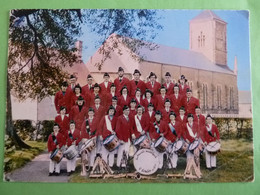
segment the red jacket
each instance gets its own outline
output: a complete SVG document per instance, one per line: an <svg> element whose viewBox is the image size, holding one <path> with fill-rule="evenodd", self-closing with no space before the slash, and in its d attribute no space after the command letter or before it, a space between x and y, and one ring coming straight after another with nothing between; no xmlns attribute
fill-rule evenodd
<svg viewBox="0 0 260 195"><path fill-rule="evenodd" d="M107 110L110 106L111 104L112 106L112 99L113 95L110 93L106 93L108 94L104 94L103 97L103 105Z"/></svg>
<svg viewBox="0 0 260 195"><path fill-rule="evenodd" d="M66 136L69 129L69 125L70 121L68 116L64 115L63 121L61 115L59 115L55 117L55 123L59 124L60 128L59 132L61 133L65 136Z"/></svg>
<svg viewBox="0 0 260 195"><path fill-rule="evenodd" d="M77 95L74 93L72 93L70 97L70 108L71 108L75 105L77 105L76 101L77 101L79 96L75 96ZM86 100L85 96L82 94L79 95L82 96L84 98L85 102L85 105L87 101Z"/></svg>
<svg viewBox="0 0 260 195"><path fill-rule="evenodd" d="M116 78L114 81L114 83L116 87L116 95L117 97L121 96L121 89L124 88L122 87L126 85L128 90L129 95L131 91L130 87L130 83L128 82L130 82L128 78L124 77L123 78L121 82L120 83L119 78Z"/></svg>
<svg viewBox="0 0 260 195"><path fill-rule="evenodd" d="M169 131L168 136L165 138L167 139L172 142L172 143L176 141L177 137L179 140L182 136L182 132L180 128L180 123L176 121L175 120L175 124L171 123L172 122L168 123ZM175 130L175 134L173 131L172 133L172 128L171 130L172 126Z"/></svg>
<svg viewBox="0 0 260 195"><path fill-rule="evenodd" d="M135 92L138 87L141 91L141 95L143 95L145 92L146 88L146 84L141 80L139 80L137 85L136 86L135 80L131 80L130 83L130 88L131 94L130 92L130 97L133 97L131 98L135 97Z"/></svg>
<svg viewBox="0 0 260 195"><path fill-rule="evenodd" d="M169 96L173 94L174 92L173 93L174 83L171 82L168 87L167 89L167 84L166 83L162 84L166 87L167 91L166 94Z"/></svg>
<svg viewBox="0 0 260 195"><path fill-rule="evenodd" d="M91 86L91 89L88 84L87 84L83 86L82 89L82 93L84 96L89 95L92 93L93 93L94 89L93 91L93 87L94 85Z"/></svg>
<svg viewBox="0 0 260 195"><path fill-rule="evenodd" d="M181 134L182 136L184 131L185 131L187 120L187 116L184 116L182 121L182 119L181 119L180 115L176 117L176 120L179 124L180 131L183 133Z"/></svg>
<svg viewBox="0 0 260 195"><path fill-rule="evenodd" d="M95 117L99 122L103 116L106 115L107 111L107 110L104 109L106 108L100 105L98 109L97 109L95 105L93 107L95 115Z"/></svg>
<svg viewBox="0 0 260 195"><path fill-rule="evenodd" d="M69 131L68 131L66 135L66 142L68 147L71 146L74 141L76 141L76 145L79 145L77 144L81 141L80 134L80 130L77 129L76 128L72 134L70 129ZM70 135L71 133L72 137Z"/></svg>
<svg viewBox="0 0 260 195"><path fill-rule="evenodd" d="M95 117L94 117L91 123L89 120L90 119L86 119L82 124L81 129L81 139L86 138L86 139L90 139L97 136L99 134L98 129L98 124L99 120L98 122ZM89 126L89 130L90 130L88 133L86 126L86 120L88 120Z"/></svg>
<svg viewBox="0 0 260 195"><path fill-rule="evenodd" d="M123 96L122 94L118 99L118 105L122 107L123 109L124 105L130 106L130 103L131 99L127 94L126 101Z"/></svg>
<svg viewBox="0 0 260 195"><path fill-rule="evenodd" d="M179 114L179 110L181 106L184 106L184 102L183 95L182 97L179 93L177 99L175 95L176 94L172 94L169 98L171 102L171 107L175 113L177 117Z"/></svg>
<svg viewBox="0 0 260 195"><path fill-rule="evenodd" d="M59 91L55 94L54 102L57 113L60 113L60 108L61 106L65 106L67 111L65 112L69 113L70 106L70 102L69 100L70 96L68 90L66 91L64 95L63 96L63 92L61 90Z"/></svg>
<svg viewBox="0 0 260 195"><path fill-rule="evenodd" d="M207 142L207 144L214 141L219 140L220 138L219 132L217 126L214 124L212 124L211 133L211 135L208 131L206 127L210 127L208 125L204 127L204 136L201 137L204 142Z"/></svg>
<svg viewBox="0 0 260 195"><path fill-rule="evenodd" d="M205 115L204 117L201 113L199 116L199 117L196 115L194 115L194 123L195 121L198 125L199 131L199 135L203 136L203 133L206 123Z"/></svg>
<svg viewBox="0 0 260 195"><path fill-rule="evenodd" d="M116 126L116 134L119 140L121 140L125 142L127 142L131 137L131 135L133 131L133 122L131 118L129 117L128 117L129 119L127 120L124 115L122 115L118 118Z"/></svg>
<svg viewBox="0 0 260 195"><path fill-rule="evenodd" d="M144 114L148 121L153 123L154 121L155 123L155 112L153 111L150 117L149 111L146 111Z"/></svg>
<svg viewBox="0 0 260 195"><path fill-rule="evenodd" d="M148 109L148 104L151 103L155 106L155 99L152 97L149 103L148 101L145 97L145 99L143 99L143 105L145 109L146 112Z"/></svg>
<svg viewBox="0 0 260 195"><path fill-rule="evenodd" d="M129 118L133 119L134 117L137 113L137 111L135 110L131 110L130 108L129 117Z"/></svg>
<svg viewBox="0 0 260 195"><path fill-rule="evenodd" d="M140 97L140 102L136 97L132 97L136 100L136 105L140 105L139 104L143 106L144 105L142 97Z"/></svg>
<svg viewBox="0 0 260 195"><path fill-rule="evenodd" d="M195 139L195 138L193 138L190 134L188 130L187 125L188 124L188 125L192 130L193 134L197 136L195 137L198 138L199 138L198 125L197 123L193 122L193 124L191 127L188 123L186 123L183 133L183 137L185 141L186 139L190 141L191 144Z"/></svg>
<svg viewBox="0 0 260 195"><path fill-rule="evenodd" d="M110 87L112 83L113 82L108 81L108 84L106 88L105 86L105 82L103 82L100 84L101 90L101 94L106 95L104 94L110 93Z"/></svg>
<svg viewBox="0 0 260 195"><path fill-rule="evenodd" d="M168 124L170 121L170 117L169 116L170 112L174 111L171 109L169 109L168 113L165 108L164 108L160 110L162 114L162 120L163 120Z"/></svg>
<svg viewBox="0 0 260 195"><path fill-rule="evenodd" d="M57 144L58 145L60 149L64 144L65 146L65 137L62 135L64 134L58 133L56 137L55 135L56 139L56 144L54 141L53 137L54 133L51 133L48 138L47 146L48 148L48 152L52 152L57 148Z"/></svg>
<svg viewBox="0 0 260 195"><path fill-rule="evenodd" d="M150 127L149 121L144 114L141 116L141 120L137 117L141 125L142 130L146 132L150 131L149 130L149 125ZM136 114L133 118L134 124L133 128L133 132L132 135L133 133L136 137L136 138L140 137L141 133L138 131L136 123L135 116L137 116Z"/></svg>
<svg viewBox="0 0 260 195"><path fill-rule="evenodd" d="M157 140L160 136L160 135L162 132L164 136L166 139L168 132L169 134L169 129L167 123L161 120L159 124L157 121L151 124L150 129L150 135L151 139L153 139ZM154 123L159 127L159 131L160 131L158 134L155 128Z"/></svg>
<svg viewBox="0 0 260 195"><path fill-rule="evenodd" d="M116 108L115 118L116 117L118 117L123 114L123 111L121 106L117 105Z"/></svg>
<svg viewBox="0 0 260 195"><path fill-rule="evenodd" d="M155 95L159 94L159 89L161 88L161 84L159 82L155 81L153 88L152 85L150 81L146 83L146 88L151 90L153 93L153 95Z"/></svg>
<svg viewBox="0 0 260 195"><path fill-rule="evenodd" d="M163 99L162 95L161 97L161 94L157 94L159 95L156 95L155 100L155 108L156 110L160 110L164 108L165 102L166 99L169 98L166 94Z"/></svg>
<svg viewBox="0 0 260 195"><path fill-rule="evenodd" d="M190 88L189 85L185 84L184 84L183 89L181 84L179 84L179 85L179 93L184 97L186 97L186 93L187 91L186 90Z"/></svg>
<svg viewBox="0 0 260 195"><path fill-rule="evenodd" d="M111 131L110 132L107 128L105 117L106 116L108 116L106 115L104 116L103 116L99 124L99 133L102 135L103 139L104 139L110 135L112 134ZM110 117L107 118L110 120L112 129L114 132L116 128L117 117L114 116L111 121Z"/></svg>
<svg viewBox="0 0 260 195"><path fill-rule="evenodd" d="M80 106L77 105L73 106L70 112L69 117L70 120L74 120L76 124L76 129L80 129L87 115L88 111L87 107L85 106L83 106L80 112L79 107Z"/></svg>
<svg viewBox="0 0 260 195"><path fill-rule="evenodd" d="M89 96L89 101L90 101L89 105L90 107L94 107L94 104L96 103L94 103L96 95L93 93L92 92ZM106 102L103 95L102 95L100 91L98 95L101 101L100 105L101 104L103 106L105 106Z"/></svg>
<svg viewBox="0 0 260 195"><path fill-rule="evenodd" d="M199 100L197 98L193 97L191 97L189 101L187 101L187 97L185 98L184 99L184 103L186 112L184 113L187 115L191 113L191 114L195 115L195 109L197 105L199 108Z"/></svg>

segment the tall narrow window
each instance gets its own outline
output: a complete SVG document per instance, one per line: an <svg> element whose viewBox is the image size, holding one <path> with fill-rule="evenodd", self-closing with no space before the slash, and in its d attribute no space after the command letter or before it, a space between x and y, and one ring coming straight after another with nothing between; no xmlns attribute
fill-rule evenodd
<svg viewBox="0 0 260 195"><path fill-rule="evenodd" d="M230 109L234 109L234 92L233 87L230 87L230 91L229 89L230 93Z"/></svg>
<svg viewBox="0 0 260 195"><path fill-rule="evenodd" d="M206 109L208 108L208 97L207 84L203 84L203 108Z"/></svg>
<svg viewBox="0 0 260 195"><path fill-rule="evenodd" d="M201 39L199 35L198 37L198 47L200 47L201 41Z"/></svg>
<svg viewBox="0 0 260 195"><path fill-rule="evenodd" d="M221 109L221 86L217 86L217 108L220 109Z"/></svg>

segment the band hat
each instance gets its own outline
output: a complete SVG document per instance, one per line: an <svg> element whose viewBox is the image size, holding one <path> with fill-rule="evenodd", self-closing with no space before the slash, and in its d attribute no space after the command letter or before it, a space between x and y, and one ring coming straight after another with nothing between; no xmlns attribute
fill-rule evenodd
<svg viewBox="0 0 260 195"><path fill-rule="evenodd" d="M115 100L117 101L118 100L117 96L113 96L112 99L112 101Z"/></svg>
<svg viewBox="0 0 260 195"><path fill-rule="evenodd" d="M181 110L185 111L185 107L181 106L179 110Z"/></svg>
<svg viewBox="0 0 260 195"><path fill-rule="evenodd" d="M209 114L206 116L206 120L209 116L209 118L213 119L213 116Z"/></svg>
<svg viewBox="0 0 260 195"><path fill-rule="evenodd" d="M153 93L150 89L146 89L145 92L145 96L146 98L146 93L150 93L152 98L153 94Z"/></svg>
<svg viewBox="0 0 260 195"><path fill-rule="evenodd" d="M167 88L163 85L162 84L159 90L160 91L163 89L165 89L167 93Z"/></svg>
<svg viewBox="0 0 260 195"><path fill-rule="evenodd" d="M137 88L135 92L136 94L137 91L141 92L141 89L139 88Z"/></svg>
<svg viewBox="0 0 260 195"><path fill-rule="evenodd" d="M124 85L121 90L120 92L122 96L122 91L125 89L127 89L127 93L128 93L128 89L126 85Z"/></svg>
<svg viewBox="0 0 260 195"><path fill-rule="evenodd" d="M93 79L93 77L89 74L88 73L87 79L91 79L89 78Z"/></svg>
<svg viewBox="0 0 260 195"><path fill-rule="evenodd" d="M114 110L114 115L116 112L116 110L114 106L110 105L108 109L107 114L109 113L109 110Z"/></svg>
<svg viewBox="0 0 260 195"><path fill-rule="evenodd" d="M95 112L94 109L95 108L89 107L88 112L92 112L90 111Z"/></svg>
<svg viewBox="0 0 260 195"><path fill-rule="evenodd" d="M74 90L73 88L74 93L76 88L80 89L80 94L82 91L82 89L80 85L78 83L76 86L75 84Z"/></svg>
<svg viewBox="0 0 260 195"><path fill-rule="evenodd" d="M196 106L195 109L200 109L200 107L198 106Z"/></svg>
<svg viewBox="0 0 260 195"><path fill-rule="evenodd" d="M61 111L65 109L66 111L66 107L64 106L60 106L60 111Z"/></svg>
<svg viewBox="0 0 260 195"><path fill-rule="evenodd" d="M167 102L171 103L170 99L166 98L165 103Z"/></svg>
<svg viewBox="0 0 260 195"><path fill-rule="evenodd" d="M174 86L174 88L177 87L179 88L179 85L176 83Z"/></svg>
<svg viewBox="0 0 260 195"><path fill-rule="evenodd" d="M135 99L133 97L130 102L131 103L137 103Z"/></svg>
<svg viewBox="0 0 260 195"><path fill-rule="evenodd" d="M194 118L193 114L189 113L187 116L187 118L191 118L190 117Z"/></svg>
<svg viewBox="0 0 260 195"><path fill-rule="evenodd" d="M99 84L97 83L95 83L93 87L93 88L97 88L98 86L99 90L101 88Z"/></svg>
<svg viewBox="0 0 260 195"><path fill-rule="evenodd" d="M149 78L149 80L151 76L155 76L155 78L157 78L156 74L154 72L150 72Z"/></svg>
<svg viewBox="0 0 260 195"><path fill-rule="evenodd" d="M110 77L109 73L105 72L103 77L107 77L105 76Z"/></svg>
<svg viewBox="0 0 260 195"><path fill-rule="evenodd" d="M182 81L182 79L186 81L184 82L187 82L187 80L184 75L181 75L179 81L178 79L179 83L181 79Z"/></svg>
<svg viewBox="0 0 260 195"><path fill-rule="evenodd" d="M60 125L58 123L54 123L53 126L53 127L58 126L60 129Z"/></svg>
<svg viewBox="0 0 260 195"><path fill-rule="evenodd" d="M175 112L171 111L169 114L170 117L171 115L175 116L176 119L176 115Z"/></svg>
<svg viewBox="0 0 260 195"><path fill-rule="evenodd" d="M94 99L94 100L99 99L101 99L99 95L96 95Z"/></svg>
<svg viewBox="0 0 260 195"><path fill-rule="evenodd" d="M187 88L186 91L186 93L191 92L193 91L189 88Z"/></svg>
<svg viewBox="0 0 260 195"><path fill-rule="evenodd" d="M137 109L140 108L144 109L143 108L143 106L139 104L137 107Z"/></svg>
<svg viewBox="0 0 260 195"><path fill-rule="evenodd" d="M76 124L74 120L70 120L70 124Z"/></svg>
<svg viewBox="0 0 260 195"><path fill-rule="evenodd" d="M73 75L70 75L70 79L74 79L75 77L75 79L77 78Z"/></svg>
<svg viewBox="0 0 260 195"><path fill-rule="evenodd" d="M127 109L128 109L130 108L126 105L123 106L123 111Z"/></svg>
<svg viewBox="0 0 260 195"><path fill-rule="evenodd" d="M124 69L121 67L119 67L118 69L118 73L119 71L123 71L124 73Z"/></svg>
<svg viewBox="0 0 260 195"><path fill-rule="evenodd" d="M81 96L79 96L77 100L78 101L85 101L83 97Z"/></svg>
<svg viewBox="0 0 260 195"><path fill-rule="evenodd" d="M162 114L158 109L155 113L155 115L162 115Z"/></svg>
<svg viewBox="0 0 260 195"><path fill-rule="evenodd" d="M153 103L149 103L147 107L154 107Z"/></svg>
<svg viewBox="0 0 260 195"><path fill-rule="evenodd" d="M141 74L139 70L137 69L135 69L133 75L137 73L141 76Z"/></svg>
<svg viewBox="0 0 260 195"><path fill-rule="evenodd" d="M110 88L115 87L117 86L113 83L110 85Z"/></svg>
<svg viewBox="0 0 260 195"><path fill-rule="evenodd" d="M165 76L170 76L171 78L171 74L168 72L166 72Z"/></svg>
<svg viewBox="0 0 260 195"><path fill-rule="evenodd" d="M63 81L61 85L61 86L66 87L68 87L68 82L67 81Z"/></svg>

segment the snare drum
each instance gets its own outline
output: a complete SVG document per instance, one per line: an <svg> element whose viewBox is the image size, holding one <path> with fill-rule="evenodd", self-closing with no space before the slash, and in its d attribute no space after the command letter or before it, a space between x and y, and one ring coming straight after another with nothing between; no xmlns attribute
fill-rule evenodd
<svg viewBox="0 0 260 195"><path fill-rule="evenodd" d="M186 153L188 149L188 144L185 142L181 140L179 140L173 143L173 151L178 155L182 155Z"/></svg>
<svg viewBox="0 0 260 195"><path fill-rule="evenodd" d="M150 149L151 146L148 138L146 135L141 135L140 137L135 140L134 145L136 147L140 149L144 148L149 149Z"/></svg>
<svg viewBox="0 0 260 195"><path fill-rule="evenodd" d="M191 144L190 142L189 148L188 148L191 153L194 153L194 150L199 146L199 142L200 141L197 140L193 141Z"/></svg>
<svg viewBox="0 0 260 195"><path fill-rule="evenodd" d="M90 152L96 147L96 139L94 138L87 140L83 140L85 141L83 145L81 146L80 153L80 155L83 151Z"/></svg>
<svg viewBox="0 0 260 195"><path fill-rule="evenodd" d="M116 149L119 145L119 141L116 135L112 134L108 136L104 139L103 143L105 148L110 152Z"/></svg>
<svg viewBox="0 0 260 195"><path fill-rule="evenodd" d="M75 145L71 145L63 154L68 160L72 160L74 158L78 155L78 151Z"/></svg>
<svg viewBox="0 0 260 195"><path fill-rule="evenodd" d="M209 154L214 155L216 155L219 151L220 153L220 145L221 147L220 143L216 142L211 142L206 146L206 150L207 150Z"/></svg>
<svg viewBox="0 0 260 195"><path fill-rule="evenodd" d="M56 162L57 163L58 163L62 160L63 156L62 151L59 149L55 149L50 156L50 159Z"/></svg>
<svg viewBox="0 0 260 195"><path fill-rule="evenodd" d="M159 166L159 162L158 157L154 152L153 150L149 149L141 149L135 153L133 161L134 166L137 172L144 175L150 175L156 172Z"/></svg>
<svg viewBox="0 0 260 195"><path fill-rule="evenodd" d="M159 137L156 141L154 147L155 145L155 148L158 152L163 153L165 152L168 146L168 141L163 137Z"/></svg>

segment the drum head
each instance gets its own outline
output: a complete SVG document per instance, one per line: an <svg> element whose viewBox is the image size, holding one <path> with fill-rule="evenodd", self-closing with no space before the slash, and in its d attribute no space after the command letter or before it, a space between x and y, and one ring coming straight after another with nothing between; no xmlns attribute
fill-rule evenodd
<svg viewBox="0 0 260 195"><path fill-rule="evenodd" d="M135 140L134 144L135 146L141 144L139 143L143 142L146 137L147 136L143 135L141 136Z"/></svg>
<svg viewBox="0 0 260 195"><path fill-rule="evenodd" d="M108 144L109 143L114 139L115 135L112 134L108 136L104 139L103 144Z"/></svg>
<svg viewBox="0 0 260 195"><path fill-rule="evenodd" d="M216 151L220 150L220 145L221 147L220 143L216 142L210 142L206 147L207 151L210 152L218 152Z"/></svg>
<svg viewBox="0 0 260 195"><path fill-rule="evenodd" d="M189 147L190 152L191 151L197 148L199 144L199 142L200 141L196 140L190 144Z"/></svg>
<svg viewBox="0 0 260 195"><path fill-rule="evenodd" d="M176 152L181 149L183 145L183 141L179 140L173 144L173 151Z"/></svg>
<svg viewBox="0 0 260 195"><path fill-rule="evenodd" d="M144 175L150 175L156 172L158 168L159 164L158 158L156 154L150 149L142 149L138 151L137 151L134 156L134 166L137 172Z"/></svg>
<svg viewBox="0 0 260 195"><path fill-rule="evenodd" d="M160 145L164 139L164 137L159 137L156 141L154 146L156 147Z"/></svg>
<svg viewBox="0 0 260 195"><path fill-rule="evenodd" d="M59 150L60 149L55 149L54 152L52 152L51 156L50 154L50 159L53 159L56 155Z"/></svg>

